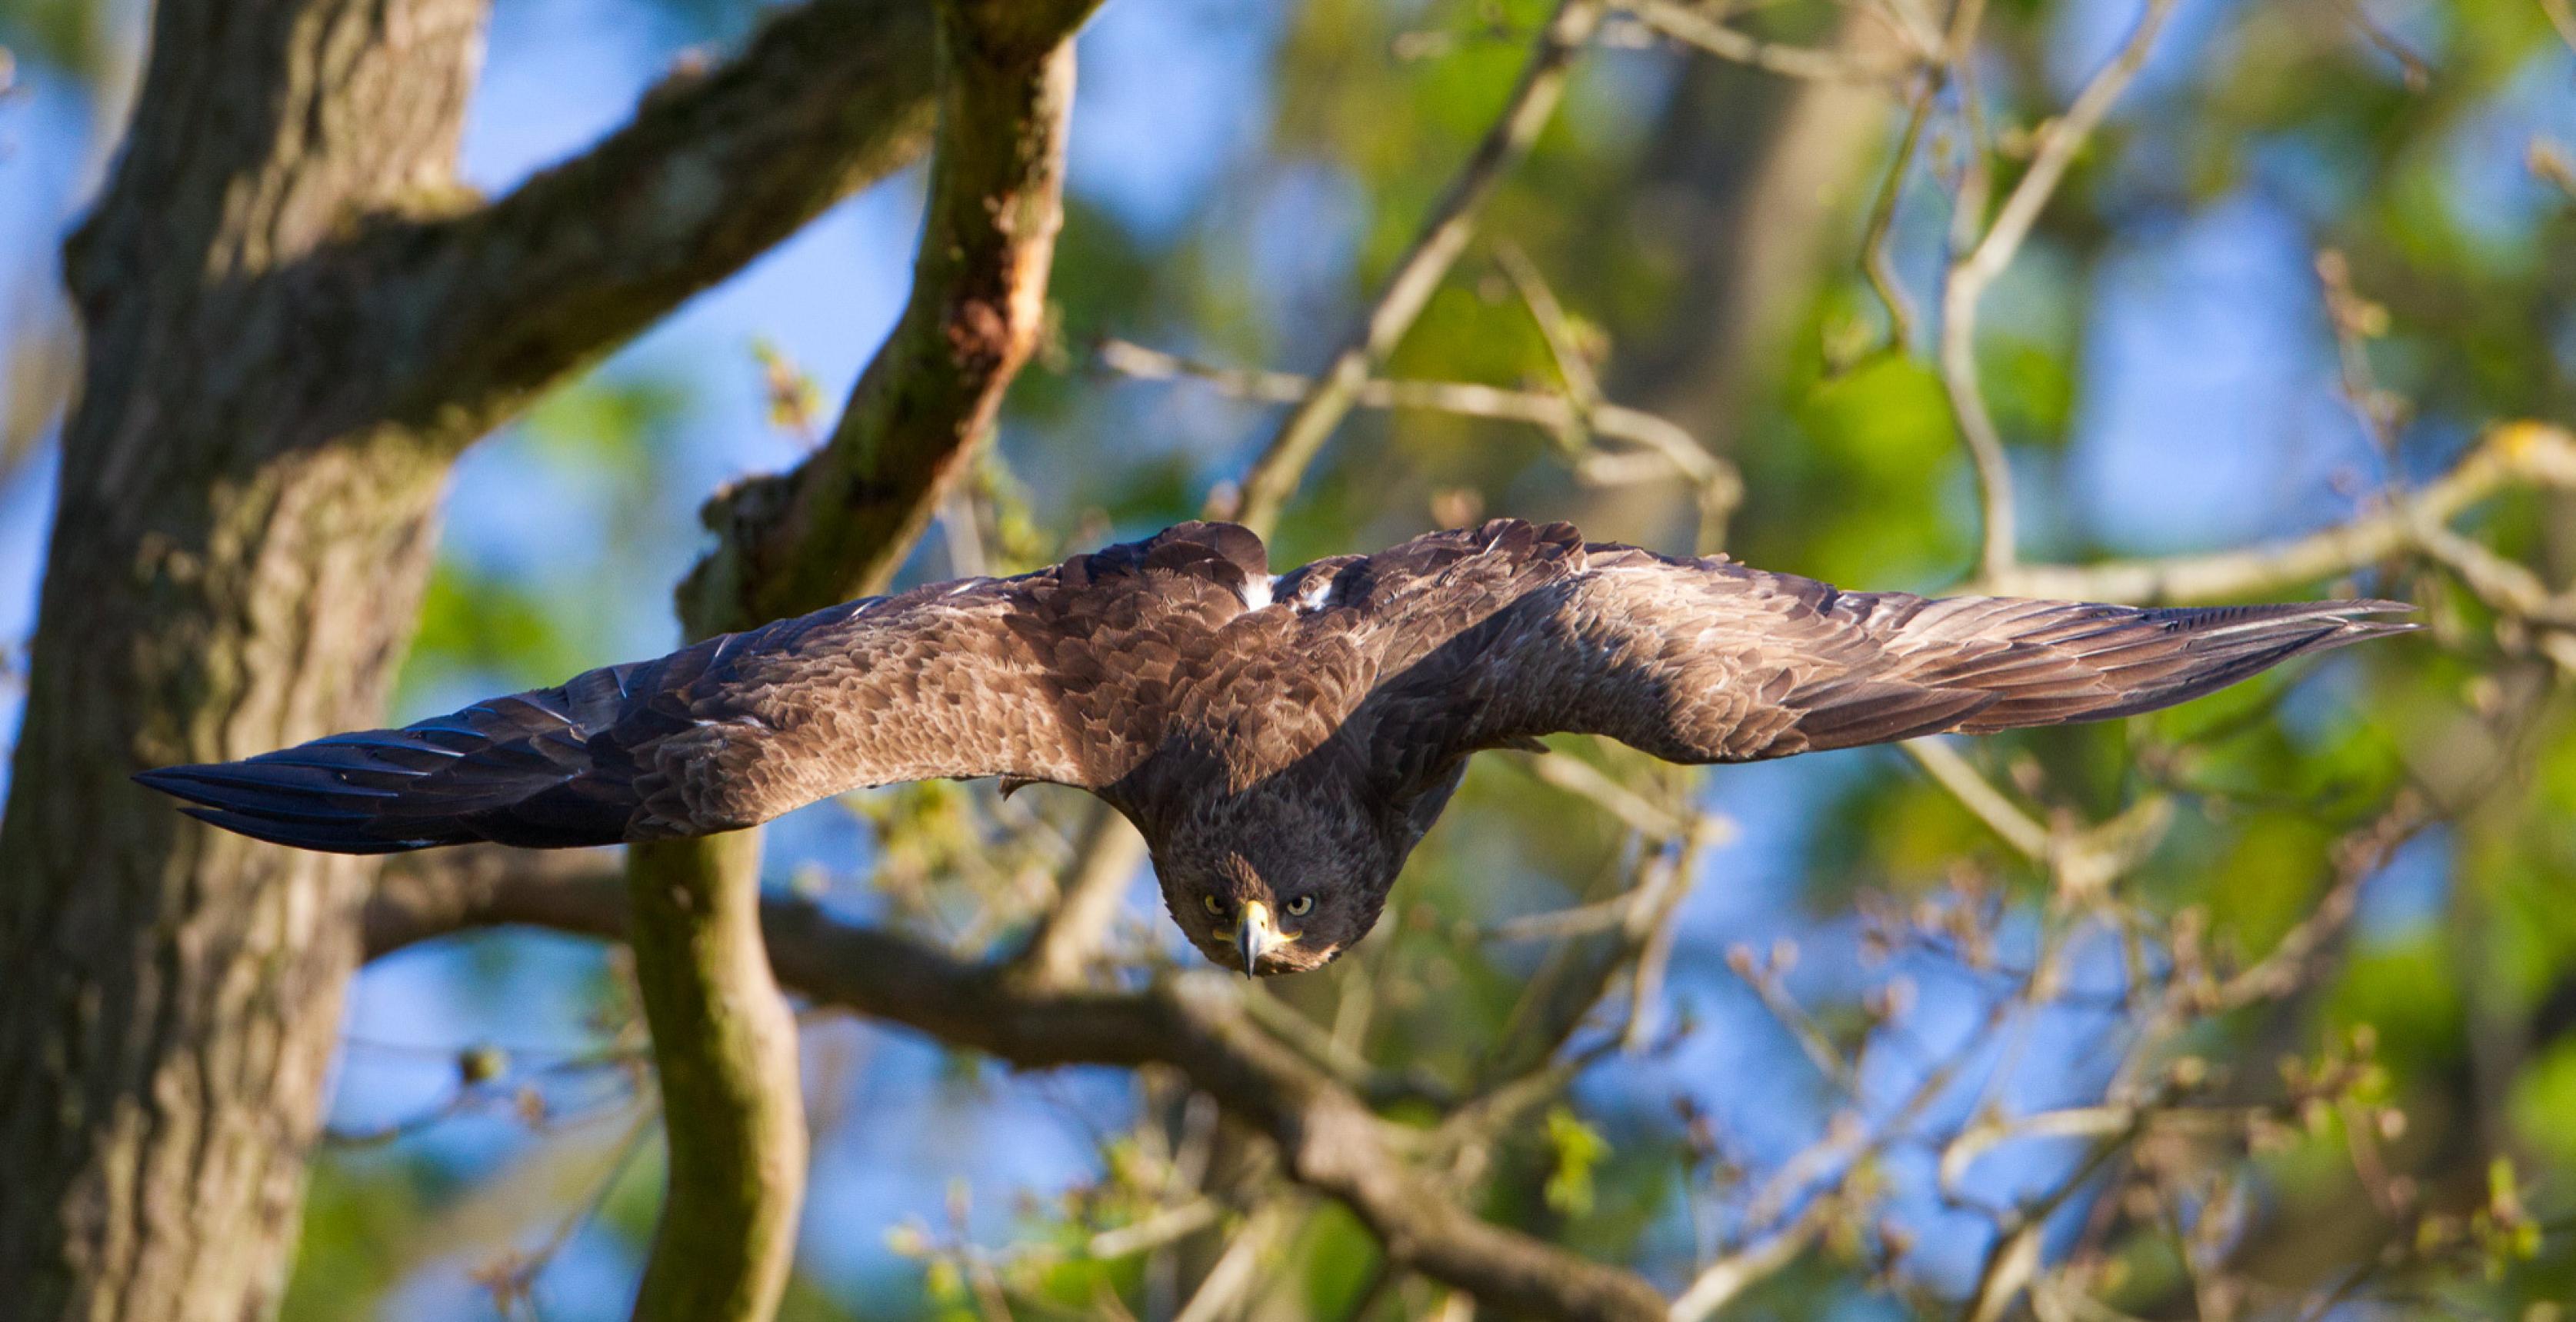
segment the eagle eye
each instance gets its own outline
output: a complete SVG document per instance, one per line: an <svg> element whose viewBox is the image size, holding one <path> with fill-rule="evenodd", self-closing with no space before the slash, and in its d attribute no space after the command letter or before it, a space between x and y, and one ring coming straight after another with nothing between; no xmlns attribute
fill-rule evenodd
<svg viewBox="0 0 2576 1322"><path fill-rule="evenodd" d="M1222 917L1226 907L1223 901L1211 894L1202 896L1203 907L1212 915Z"/></svg>
<svg viewBox="0 0 2576 1322"><path fill-rule="evenodd" d="M1287 902L1283 911L1290 916L1302 916L1311 911L1314 905L1314 898L1310 895L1297 897Z"/></svg>

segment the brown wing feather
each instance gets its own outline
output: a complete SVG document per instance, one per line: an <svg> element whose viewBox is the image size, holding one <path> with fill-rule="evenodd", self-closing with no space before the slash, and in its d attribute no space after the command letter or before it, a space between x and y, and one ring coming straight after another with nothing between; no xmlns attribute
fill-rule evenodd
<svg viewBox="0 0 2576 1322"><path fill-rule="evenodd" d="M340 735L236 763L158 769L137 779L195 803L201 819L266 840L334 852L387 852L478 840L533 846L584 845L734 830L852 787L923 778L999 776L1103 788L1128 775L1163 742L1173 701L1215 662L1210 639L1267 587L1264 549L1252 533L1227 525L1184 524L1141 543L1115 546L1018 579L953 582L865 600L700 643L653 661L592 670L560 686L487 702L403 729Z"/></svg>
<svg viewBox="0 0 2576 1322"><path fill-rule="evenodd" d="M2369 618L2412 608L2383 600L2168 610L2023 599L1845 593L1813 580L1752 570L1720 559L1675 560L1624 546L1580 543L1569 526L1488 525L1472 534L1437 534L1391 551L1392 563L1344 568L1340 576L1368 584L1379 611L1388 673L1352 722L1401 785L1425 784L1466 753L1556 731L1600 733L1676 762L1746 761L1952 731L1972 733L2138 714L2213 691L2293 656L2414 627Z"/></svg>

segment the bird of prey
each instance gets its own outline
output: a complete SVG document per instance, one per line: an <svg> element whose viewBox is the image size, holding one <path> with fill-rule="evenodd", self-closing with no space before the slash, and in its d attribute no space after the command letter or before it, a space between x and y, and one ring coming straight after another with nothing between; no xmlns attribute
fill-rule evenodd
<svg viewBox="0 0 2576 1322"><path fill-rule="evenodd" d="M1742 762L1954 731L1969 733L2129 716L2216 690L2292 657L2414 627L2381 618L2409 607L2375 600L2167 609L2023 599L1844 592L1810 579L1586 540L1570 525L1498 520L1271 575L1261 539L1238 525L1192 522L1015 578L973 578L852 602L392 730L342 734L238 762L159 769L138 776L215 826L301 849L373 854L477 841L532 847L586 846L733 831L853 788L934 777L1051 782L1088 789L1131 819L1146 838L1170 915L1208 959L1250 975L1308 971L1333 960L1373 928L1392 882L1480 749L1529 748L1554 731L1603 735L1676 763Z"/></svg>

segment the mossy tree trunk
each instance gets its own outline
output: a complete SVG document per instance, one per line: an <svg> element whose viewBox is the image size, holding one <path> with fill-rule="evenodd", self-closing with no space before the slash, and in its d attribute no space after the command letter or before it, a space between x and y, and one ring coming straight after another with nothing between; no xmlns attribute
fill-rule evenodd
<svg viewBox="0 0 2576 1322"><path fill-rule="evenodd" d="M454 181L457 140L480 53L485 0L159 0L148 68L115 171L66 252L65 277L87 334L82 399L64 427L61 484L0 851L0 1314L22 1319L248 1320L272 1313L282 1291L369 872L360 861L273 848L196 825L127 780L145 766L230 759L379 720L431 561L436 501L454 454L517 407L785 236L838 198L920 155L932 117L931 14L907 0L818 0L778 14L735 61L657 88L625 130L488 205Z"/></svg>
<svg viewBox="0 0 2576 1322"><path fill-rule="evenodd" d="M283 851L195 826L126 779L143 766L242 756L375 719L416 611L443 462L423 436L351 408L381 371L333 353L346 320L366 315L366 290L302 261L354 217L400 209L447 184L480 43L481 6L471 0L308 0L297 4L172 0L157 11L151 65L123 156L94 212L67 250L66 275L88 337L82 401L65 427L60 495L0 851L0 962L11 988L0 1010L0 1274L19 1318L243 1319L272 1311L297 1223L304 1152L316 1130L366 873L356 860Z"/></svg>

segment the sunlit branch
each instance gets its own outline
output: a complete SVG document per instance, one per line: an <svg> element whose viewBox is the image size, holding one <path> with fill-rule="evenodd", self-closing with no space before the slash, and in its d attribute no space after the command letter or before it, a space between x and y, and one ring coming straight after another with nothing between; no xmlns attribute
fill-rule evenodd
<svg viewBox="0 0 2576 1322"><path fill-rule="evenodd" d="M701 513L718 542L680 587L681 616L693 637L748 627L882 589L998 410L1001 395L1036 346L1061 210L1061 185L1074 75L1071 46L1028 34L1038 14L1053 14L1059 36L1088 14L1088 2L1027 7L954 0L942 12L962 15L946 39L940 127L911 293L903 314L860 376L829 439L791 472L752 478L720 492Z"/></svg>
<svg viewBox="0 0 2576 1322"><path fill-rule="evenodd" d="M1094 1258L1112 1259L1150 1251L1215 1225L1223 1218L1223 1208L1213 1199L1202 1195L1175 1206L1162 1209L1133 1223L1093 1235L1085 1247Z"/></svg>
<svg viewBox="0 0 2576 1322"><path fill-rule="evenodd" d="M1216 1262L1201 1279L1197 1289L1174 1318L1174 1322L1210 1322L1236 1314L1255 1284L1261 1260L1298 1219L1281 1200L1273 1199L1255 1209L1242 1227L1233 1234Z"/></svg>
<svg viewBox="0 0 2576 1322"><path fill-rule="evenodd" d="M2403 502L2300 538L2221 552L2079 566L2015 564L1980 578L1967 590L2008 595L2147 603L2186 603L2220 601L2300 586L2358 570L2417 549L2422 528L2444 525L2475 504L2514 485L2576 491L2576 436L2550 423L2518 422L2496 427L2448 474L2404 496Z"/></svg>
<svg viewBox="0 0 2576 1322"><path fill-rule="evenodd" d="M1811 1202L1791 1223L1756 1242L1706 1264L1669 1309L1669 1322L1702 1322L1754 1285L1786 1268L1825 1232L1845 1210L1832 1198L1820 1198Z"/></svg>
<svg viewBox="0 0 2576 1322"><path fill-rule="evenodd" d="M2034 860L2046 860L2052 847L2049 829L2026 812L1977 772L1949 742L1937 736L1907 740L1900 747L1944 789L2016 851Z"/></svg>
<svg viewBox="0 0 2576 1322"><path fill-rule="evenodd" d="M1896 268L1891 246L1895 215L1922 136L1946 79L1946 64L1931 69L1911 99L1905 124L1885 175L1873 198L1860 247L1863 275L1889 318L1889 346L1900 355L1913 347L1917 313Z"/></svg>

